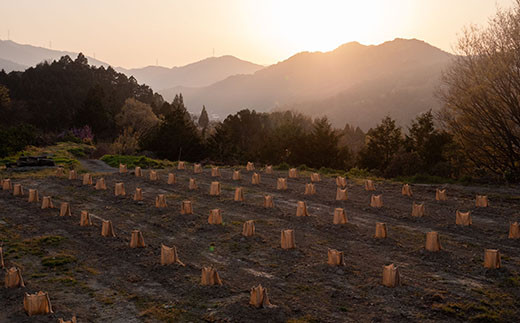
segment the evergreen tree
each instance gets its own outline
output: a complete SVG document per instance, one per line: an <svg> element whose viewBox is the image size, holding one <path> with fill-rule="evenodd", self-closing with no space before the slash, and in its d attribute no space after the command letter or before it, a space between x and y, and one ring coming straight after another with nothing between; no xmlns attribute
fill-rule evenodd
<svg viewBox="0 0 520 323"><path fill-rule="evenodd" d="M367 144L360 153L359 157L360 159L359 163L361 167L371 169L376 169L382 172L387 168L393 158L398 152L402 144L402 137L401 128L397 126L394 120L387 116L376 127L369 130L367 134Z"/></svg>
<svg viewBox="0 0 520 323"><path fill-rule="evenodd" d="M203 104L203 108L201 112L200 116L198 120L198 125L205 130L208 127L209 123L209 118L205 107Z"/></svg>

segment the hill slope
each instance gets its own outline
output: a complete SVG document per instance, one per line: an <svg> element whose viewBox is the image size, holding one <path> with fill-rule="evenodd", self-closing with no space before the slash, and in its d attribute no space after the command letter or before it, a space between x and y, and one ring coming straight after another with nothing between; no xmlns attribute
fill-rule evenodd
<svg viewBox="0 0 520 323"><path fill-rule="evenodd" d="M16 63L6 59L0 58L0 70L4 70L7 74L8 73L12 71L24 71L27 67L27 66L20 64Z"/></svg>
<svg viewBox="0 0 520 323"><path fill-rule="evenodd" d="M330 52L304 52L297 54L286 60L258 71L252 75L237 75L203 88L178 87L162 91L163 96L167 99L175 93L182 92L187 106L197 112L204 103L209 112L223 117L243 108L252 108L258 111L266 111L279 107L300 110L314 116L319 115L327 115L338 126L343 126L347 122L367 128L376 124L384 115L389 114L397 118L402 124L419 112L439 106L432 96L442 69L448 64L453 56L422 41L414 40L396 39L376 46L365 46L355 42L345 44Z"/></svg>

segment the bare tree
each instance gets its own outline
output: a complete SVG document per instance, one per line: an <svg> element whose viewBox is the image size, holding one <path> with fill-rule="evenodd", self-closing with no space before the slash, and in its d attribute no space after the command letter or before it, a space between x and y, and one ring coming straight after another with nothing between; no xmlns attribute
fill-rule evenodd
<svg viewBox="0 0 520 323"><path fill-rule="evenodd" d="M486 28L471 26L465 29L459 40L457 48L459 54L450 67L444 72L439 95L444 104L440 117L443 123L463 149L467 157L478 167L483 167L496 174L511 180L520 180L520 0L516 0L515 6L508 10L499 9Z"/></svg>

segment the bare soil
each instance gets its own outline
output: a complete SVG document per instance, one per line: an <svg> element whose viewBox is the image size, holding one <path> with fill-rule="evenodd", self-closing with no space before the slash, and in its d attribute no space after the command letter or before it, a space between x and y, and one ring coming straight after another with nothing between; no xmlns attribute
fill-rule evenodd
<svg viewBox="0 0 520 323"><path fill-rule="evenodd" d="M145 169L143 177L117 173L103 174L109 190L99 191L76 180L54 177L17 179L12 182L22 184L27 194L22 198L0 190L0 239L3 243L6 266L20 266L27 288L8 289L0 288L0 322L56 322L58 317L68 319L75 314L80 322L201 322L289 322L486 321L517 321L520 313L520 240L508 239L509 224L520 219L520 193L518 187L470 187L447 185L448 201L435 202L435 185L412 185L413 197L402 196L400 183L376 182L376 192L367 192L360 181L348 180L348 201L335 201L336 185L333 178L325 178L317 184L317 195L304 196L304 184L310 181L307 175L288 180L288 191L276 191L276 178L288 176L286 171L268 175L261 172L261 185L251 185L251 173L243 169L241 181L232 181L232 169L221 169L222 192L220 197L209 196L210 170L205 168L203 174L173 170L177 178L177 184L167 185L167 170L159 170L160 181L151 182ZM49 292L55 313L29 318L23 310L23 294L40 290ZM50 194L56 207L63 201L71 203L73 217L58 217L59 209L41 209L39 203L26 202L28 188L37 188L41 196ZM273 308L255 309L248 305L250 288L259 284L267 288ZM391 263L399 266L403 285L392 289L382 286L382 266ZM187 266L160 266L160 244L177 246L180 258ZM200 286L201 268L210 265L216 266L224 286ZM493 270L482 267L485 248L500 249L503 268ZM438 230L443 250L439 252L424 251L425 233ZM280 249L280 232L284 229L295 229L296 250ZM342 267L327 266L327 251L330 247L344 252L346 265ZM473 226L465 227L455 226L456 209L471 211ZM142 231L147 248L130 249L128 244L133 229ZM345 225L332 225L333 213L336 207L345 207L349 223ZM112 220L117 238L101 238L101 219ZM212 208L221 208L224 224L208 225L207 218ZM417 219L411 216L412 201L425 202L426 216ZM373 239L376 222L386 222L389 238ZM79 227L80 210L88 210L93 216L94 226ZM242 225L246 220L255 220L256 236L242 237ZM490 202L489 208L475 208L475 194L487 194ZM299 200L307 202L310 217L296 217L296 205ZM370 195L383 194L384 208L377 209L369 207ZM188 199L192 201L195 215L180 215L180 203ZM233 197L237 185L245 188L245 202L234 202ZM263 194L273 194L275 209L263 209ZM114 196L115 182L124 182L127 195L123 197ZM167 208L156 208L154 202L157 194L166 194ZM143 189L144 202L133 201L132 196L137 186ZM189 177L196 178L199 190L188 190Z"/></svg>

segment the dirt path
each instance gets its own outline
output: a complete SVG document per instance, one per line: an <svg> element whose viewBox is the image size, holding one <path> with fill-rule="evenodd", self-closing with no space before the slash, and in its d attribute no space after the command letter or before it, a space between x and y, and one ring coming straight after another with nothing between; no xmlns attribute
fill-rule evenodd
<svg viewBox="0 0 520 323"><path fill-rule="evenodd" d="M104 162L100 160L94 159L80 159L79 161L82 167L86 170L90 172L97 173L113 173L117 171L118 171L118 169L110 166Z"/></svg>
<svg viewBox="0 0 520 323"><path fill-rule="evenodd" d="M334 179L326 179L316 184L318 194L311 196L302 195L308 178L289 179L288 191L275 190L277 176L286 176L286 171L270 175L261 173L261 185L251 185L251 173L243 170L241 181L231 181L231 169L222 169L222 178L214 179L206 168L203 174L174 170L178 181L172 185L166 184L168 170L159 171L160 181L149 181L147 170L142 179L126 173L105 175L108 191L95 191L93 187L63 178L27 179L19 181L27 188L36 188L43 194L52 196L56 205L63 201L71 202L73 217L59 218L56 210L45 210L0 190L0 237L4 242L7 262L22 267L29 291L42 289L50 292L57 314L37 318L42 322L53 322L58 317L68 317L75 313L83 321L137 322L144 321L180 321L283 322L296 318L303 322L386 321L454 321L474 319L506 321L516 319L520 306L519 241L507 239L509 223L520 219L518 189L448 186L448 202L435 202L435 186L414 185L414 198L402 196L399 184L376 183L377 194L383 194L384 208L378 209L369 207L370 194L361 185L348 181L349 201L335 201L336 187ZM29 321L21 309L22 290L0 290L1 321L18 322ZM117 238L100 238L100 220L94 219L94 227L78 226L80 210L87 210L96 216L113 222ZM248 306L249 288L260 283L268 289L271 301L277 308L256 310ZM404 286L393 289L381 286L382 265L394 263L400 267ZM187 266L159 266L161 243L178 247L180 258ZM224 283L220 288L199 286L201 268L210 264L216 267ZM499 248L502 254L502 270L487 270L482 267L484 248ZM425 232L439 231L443 252L431 253L424 250ZM297 249L281 250L279 233L283 229L295 229ZM345 251L346 267L331 267L326 264L328 248ZM471 210L474 224L470 227L455 226L456 209ZM129 249L130 232L135 229L142 231L148 247L141 249ZM350 222L346 225L332 225L332 216L335 207L344 207ZM65 255L75 257L73 262L51 267L44 265L46 257L59 257ZM389 238L382 240L372 238L376 222L386 222ZM209 210L221 208L224 225L207 225ZM246 220L255 220L256 236L249 238L241 237L242 225ZM413 201L425 202L427 216L420 218L410 216ZM474 198L477 193L489 194L490 208L474 208ZM179 215L180 202L186 199L193 201L195 215ZM306 201L311 217L295 217L298 200ZM221 197L209 197L209 184L218 179L222 185ZM245 188L245 202L233 202L234 189L237 185ZM156 194L166 194L168 207L162 209L154 208ZM116 182L124 182L127 196L115 197L112 192ZM276 208L263 209L263 195L267 193L273 195ZM131 196L137 186L143 189L144 201L134 202ZM42 236L62 237L55 245L40 241ZM200 189L188 191L188 178L195 178Z"/></svg>

